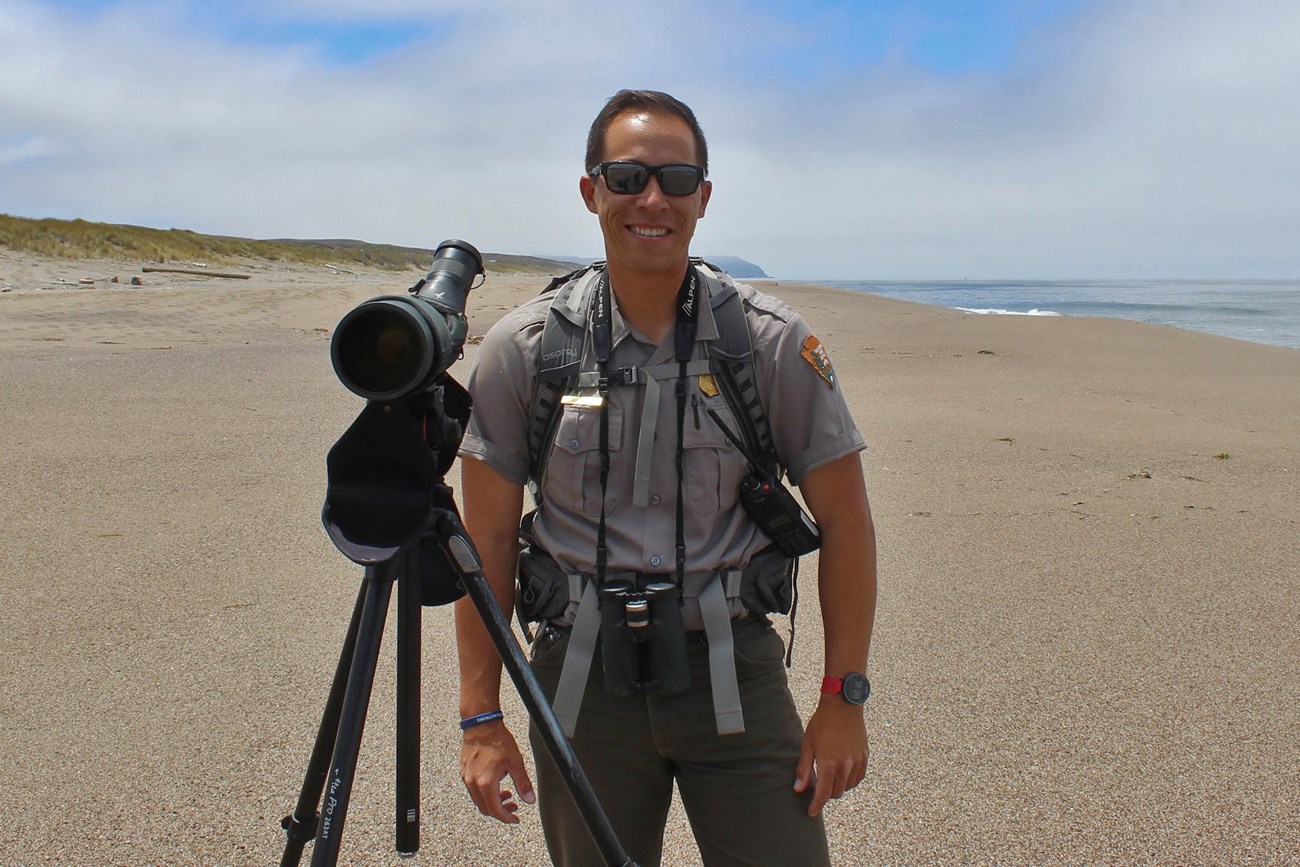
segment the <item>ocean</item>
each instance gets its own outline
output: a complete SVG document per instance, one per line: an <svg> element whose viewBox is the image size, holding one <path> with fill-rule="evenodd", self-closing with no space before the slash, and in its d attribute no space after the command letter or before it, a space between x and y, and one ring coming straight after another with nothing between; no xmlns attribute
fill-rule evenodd
<svg viewBox="0 0 1300 867"><path fill-rule="evenodd" d="M818 281L813 282L905 300L985 314L1106 317L1169 325L1264 344L1300 349L1300 281L1288 280L998 281L973 280L939 281Z"/></svg>

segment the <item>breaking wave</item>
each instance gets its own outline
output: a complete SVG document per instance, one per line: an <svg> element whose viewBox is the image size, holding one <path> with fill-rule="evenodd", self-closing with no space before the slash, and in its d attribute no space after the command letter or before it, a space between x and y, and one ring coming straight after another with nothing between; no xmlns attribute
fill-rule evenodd
<svg viewBox="0 0 1300 867"><path fill-rule="evenodd" d="M1062 313L1046 310L1033 309L1026 311L1019 311L996 308L972 308L958 307L957 309L969 313L985 315L1006 315L1029 316L1062 316Z"/></svg>

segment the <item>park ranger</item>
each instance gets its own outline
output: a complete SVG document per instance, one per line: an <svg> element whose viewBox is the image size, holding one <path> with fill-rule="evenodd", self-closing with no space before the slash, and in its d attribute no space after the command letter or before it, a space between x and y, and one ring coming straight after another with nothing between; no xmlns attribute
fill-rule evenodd
<svg viewBox="0 0 1300 867"><path fill-rule="evenodd" d="M876 594L874 532L858 453L865 444L850 415L828 353L795 310L690 257L689 243L712 195L706 142L692 110L667 93L623 90L610 99L591 127L580 191L603 232L606 260L554 283L548 292L503 317L486 335L468 382L475 409L461 449L464 517L499 601L539 624L531 661L622 844L642 867L660 862L666 816L675 782L706 865L813 865L830 863L821 808L862 781L869 753L863 706L871 687L865 676ZM462 600L457 611L463 740L461 777L480 811L505 823L518 822L516 795L502 785L507 774L525 804L537 800L519 748L499 707L501 664L480 619ZM817 586L825 631L824 681L794 686L821 695L805 730L797 713L783 663L785 648L768 615L789 612L794 557L819 543ZM561 866L603 863L554 766L533 732L541 817L551 858ZM778 507L781 469L797 485L817 525ZM525 485L532 483L537 508L524 519Z"/></svg>

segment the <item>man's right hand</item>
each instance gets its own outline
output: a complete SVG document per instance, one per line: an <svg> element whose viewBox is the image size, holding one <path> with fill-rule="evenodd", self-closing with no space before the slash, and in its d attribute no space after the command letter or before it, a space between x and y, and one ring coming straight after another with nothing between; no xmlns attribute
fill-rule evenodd
<svg viewBox="0 0 1300 867"><path fill-rule="evenodd" d="M519 818L515 814L519 808L511 791L502 787L502 781L508 774L523 803L532 804L536 803L536 796L517 743L503 722L499 720L474 727L464 731L461 754L461 772L462 780L474 802L482 814L508 824L519 823Z"/></svg>

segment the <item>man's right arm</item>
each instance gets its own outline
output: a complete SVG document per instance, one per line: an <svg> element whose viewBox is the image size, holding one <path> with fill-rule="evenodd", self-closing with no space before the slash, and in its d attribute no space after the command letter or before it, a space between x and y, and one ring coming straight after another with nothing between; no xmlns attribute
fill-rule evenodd
<svg viewBox="0 0 1300 867"><path fill-rule="evenodd" d="M523 504L523 487L504 478L484 461L468 457L461 461L463 520L481 559L485 576L504 613L513 612L519 526ZM518 823L511 793L501 788L502 779L509 774L520 797L530 805L536 799L518 746L503 720L468 728L463 735L461 764L462 780L481 813L507 823ZM477 610L467 597L456 602L455 615L460 677L460 711L462 719L500 709L502 662Z"/></svg>

